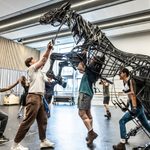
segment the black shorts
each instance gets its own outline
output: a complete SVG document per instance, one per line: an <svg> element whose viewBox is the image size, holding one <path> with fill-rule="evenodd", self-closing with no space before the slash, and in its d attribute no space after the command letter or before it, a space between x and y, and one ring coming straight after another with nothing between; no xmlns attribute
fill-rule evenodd
<svg viewBox="0 0 150 150"><path fill-rule="evenodd" d="M110 98L109 96L105 97L104 96L103 104L109 104Z"/></svg>

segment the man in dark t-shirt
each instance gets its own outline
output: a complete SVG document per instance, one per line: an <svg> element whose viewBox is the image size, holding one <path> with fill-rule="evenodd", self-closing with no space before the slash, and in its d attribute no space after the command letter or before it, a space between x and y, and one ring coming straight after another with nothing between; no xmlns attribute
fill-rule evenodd
<svg viewBox="0 0 150 150"><path fill-rule="evenodd" d="M85 66L85 65L82 60L77 67L78 71L83 74L80 84L79 90L78 103L79 115L88 131L87 138L86 136L87 145L90 146L97 137L98 136L96 132L94 131L93 126L93 118L91 112L91 103L94 92L93 91L93 87L92 89L93 84L97 81L97 76L92 70L91 72L92 67L90 66L92 66L94 62L90 62L92 63L88 66Z"/></svg>
<svg viewBox="0 0 150 150"><path fill-rule="evenodd" d="M44 96L48 104L50 104L52 99L52 97L54 94L54 88L57 83L58 85L58 81L57 80L53 81L52 82L50 78L48 82L47 80L45 83L45 92Z"/></svg>

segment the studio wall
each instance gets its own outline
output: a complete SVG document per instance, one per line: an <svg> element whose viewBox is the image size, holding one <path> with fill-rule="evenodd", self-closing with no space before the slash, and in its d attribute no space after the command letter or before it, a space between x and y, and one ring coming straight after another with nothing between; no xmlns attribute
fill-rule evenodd
<svg viewBox="0 0 150 150"><path fill-rule="evenodd" d="M27 68L24 63L25 59L32 56L33 57L36 59L39 59L40 53L40 52L32 48L27 47L21 44L13 42L13 41L0 37L0 88L4 88L14 83L23 75L27 76L26 75L26 70ZM13 88L13 93L16 95L20 96L20 95L23 91L23 89L21 85L20 84ZM0 105L3 104L3 97L7 94L11 92L9 90L8 92L4 92L0 93Z"/></svg>

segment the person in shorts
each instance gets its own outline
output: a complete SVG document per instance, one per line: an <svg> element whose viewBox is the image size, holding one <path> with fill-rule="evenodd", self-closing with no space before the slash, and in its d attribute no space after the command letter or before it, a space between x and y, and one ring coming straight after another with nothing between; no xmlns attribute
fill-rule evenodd
<svg viewBox="0 0 150 150"><path fill-rule="evenodd" d="M111 118L111 114L109 108L110 95L109 88L109 84L106 80L102 80L98 83L101 84L102 84L103 88L103 103L106 114L104 116L108 118L109 120Z"/></svg>
<svg viewBox="0 0 150 150"><path fill-rule="evenodd" d="M93 126L93 118L91 112L91 103L93 96L94 92L93 91L93 83L94 85L98 78L98 76L95 72L95 70L99 72L102 66L101 65L97 65L97 60L96 62L97 58L99 60L104 58L94 57L91 61L87 67L85 64L85 62L86 58L85 58L79 63L77 68L79 71L79 72L83 74L80 84L79 90L78 103L79 115L88 131L87 138L86 136L87 146L91 146L92 145L94 140L97 138L98 134L94 131Z"/></svg>

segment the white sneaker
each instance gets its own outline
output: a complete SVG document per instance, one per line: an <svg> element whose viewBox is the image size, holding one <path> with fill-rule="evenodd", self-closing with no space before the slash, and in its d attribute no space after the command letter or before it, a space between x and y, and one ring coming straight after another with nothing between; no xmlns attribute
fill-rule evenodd
<svg viewBox="0 0 150 150"><path fill-rule="evenodd" d="M54 143L46 139L44 141L40 143L40 147L41 149L48 148L54 148Z"/></svg>
<svg viewBox="0 0 150 150"><path fill-rule="evenodd" d="M12 145L11 150L29 150L29 148L25 147L20 144L17 144L15 147L13 146Z"/></svg>

